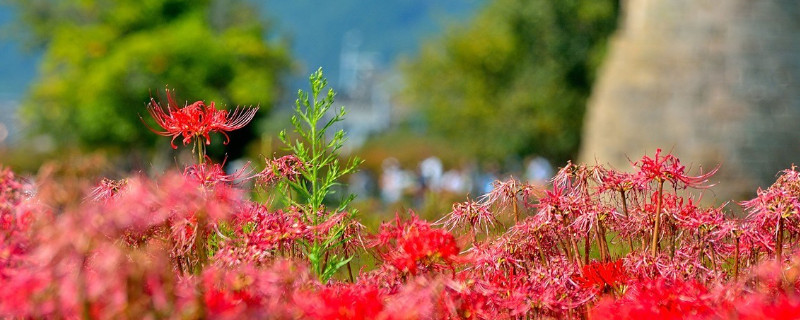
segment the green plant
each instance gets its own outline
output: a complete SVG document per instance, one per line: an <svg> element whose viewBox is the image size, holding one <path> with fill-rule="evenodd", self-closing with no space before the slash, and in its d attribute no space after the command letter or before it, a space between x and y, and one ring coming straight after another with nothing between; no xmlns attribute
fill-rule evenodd
<svg viewBox="0 0 800 320"><path fill-rule="evenodd" d="M340 163L338 152L346 140L343 130L339 130L328 140L326 133L336 123L342 121L346 113L343 107L331 116L326 116L334 102L335 92L329 88L323 97L323 91L327 85L327 81L323 76L322 69L319 69L309 77L311 88L310 94L299 89L296 104L296 113L291 119L297 138L293 141L287 137L286 131L281 131L279 138L297 157L302 164L299 169L300 179L284 179L281 183L286 187L278 189L284 190L289 205L299 208L304 217L315 233L310 241L301 242L312 268L322 282L326 281L339 269L349 263L350 259L344 247L349 237L345 231L350 226L355 212L346 212L347 206L354 198L353 194L343 198L335 210L327 211L323 203L328 195L335 193L334 187L338 185L339 178L355 171L362 160L355 157L347 160L345 164ZM319 226L341 219L341 223L335 223L329 228Z"/></svg>

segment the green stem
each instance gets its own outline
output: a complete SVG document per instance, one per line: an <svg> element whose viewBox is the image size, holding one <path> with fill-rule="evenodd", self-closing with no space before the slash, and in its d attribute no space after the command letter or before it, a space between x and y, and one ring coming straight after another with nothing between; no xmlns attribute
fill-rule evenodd
<svg viewBox="0 0 800 320"><path fill-rule="evenodd" d="M198 165L202 165L204 162L205 151L205 147L201 138L203 138L198 136L195 140L195 144L197 155Z"/></svg>

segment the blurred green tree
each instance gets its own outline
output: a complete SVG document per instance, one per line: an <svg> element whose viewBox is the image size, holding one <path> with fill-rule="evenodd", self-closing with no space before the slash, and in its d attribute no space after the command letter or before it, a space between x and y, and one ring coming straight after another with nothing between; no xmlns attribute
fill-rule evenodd
<svg viewBox="0 0 800 320"><path fill-rule="evenodd" d="M470 25L452 29L442 38L426 44L418 57L403 66L407 79L407 91L410 105L422 108L428 133L445 137L473 156L490 161L501 161L510 156L522 156L533 153L543 155L559 163L575 156L578 149L585 106L598 65L604 53L606 42L616 25L619 3L614 0L496 0L489 3Z"/></svg>
<svg viewBox="0 0 800 320"><path fill-rule="evenodd" d="M91 148L114 147L123 148L152 146L156 137L140 122L139 115L146 115L145 106L150 96L164 98L164 87L175 89L179 100L191 101L200 100L215 101L220 105L259 105L263 116L277 98L280 75L288 69L290 61L286 44L268 39L267 28L252 5L244 0L9 0L20 12L20 24L33 44L42 48L44 52L38 76L22 106L22 115L34 132L49 134L59 146L75 144Z"/></svg>

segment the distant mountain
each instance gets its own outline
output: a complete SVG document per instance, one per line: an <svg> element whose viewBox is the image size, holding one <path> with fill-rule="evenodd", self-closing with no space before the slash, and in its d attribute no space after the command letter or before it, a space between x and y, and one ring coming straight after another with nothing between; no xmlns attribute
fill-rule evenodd
<svg viewBox="0 0 800 320"><path fill-rule="evenodd" d="M390 67L399 56L414 54L424 40L430 38L443 31L449 23L462 23L476 12L484 2L483 0L449 0L441 1L419 0L351 0L329 1L305 0L273 0L261 2L264 17L273 23L280 33L288 36L291 41L293 56L300 62L301 69L289 85L300 85L304 87L306 75L319 67L323 67L330 83L335 87L338 83L341 51L346 37L351 44L358 44L359 51L374 53L375 60L381 67Z"/></svg>

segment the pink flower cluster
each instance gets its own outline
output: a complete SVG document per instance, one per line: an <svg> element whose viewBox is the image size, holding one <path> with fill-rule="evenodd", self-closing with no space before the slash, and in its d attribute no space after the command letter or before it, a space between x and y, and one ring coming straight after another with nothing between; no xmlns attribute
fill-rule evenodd
<svg viewBox="0 0 800 320"><path fill-rule="evenodd" d="M703 207L699 200L714 171L691 176L676 157L657 153L633 163L630 173L601 166L566 164L545 190L513 179L495 183L495 190L475 201L460 202L433 225L413 214L388 220L372 235L345 211L307 212L308 208L293 206L278 208L249 199L246 180L262 180L265 188L280 187L277 181L299 181L304 164L292 155L268 161L263 171L253 174L249 168L229 175L218 164L202 163L153 179L136 176L117 181L105 179L72 206L49 207L31 185L6 168L0 174L0 318L140 318L409 319L519 319L523 318L616 319L646 318L659 319L792 319L800 312L800 220L800 174L794 167L783 171L774 184L743 204L748 216L736 218L722 207ZM329 281L320 281L308 263L311 258L348 263ZM335 245L323 256L313 256L309 244Z"/></svg>

